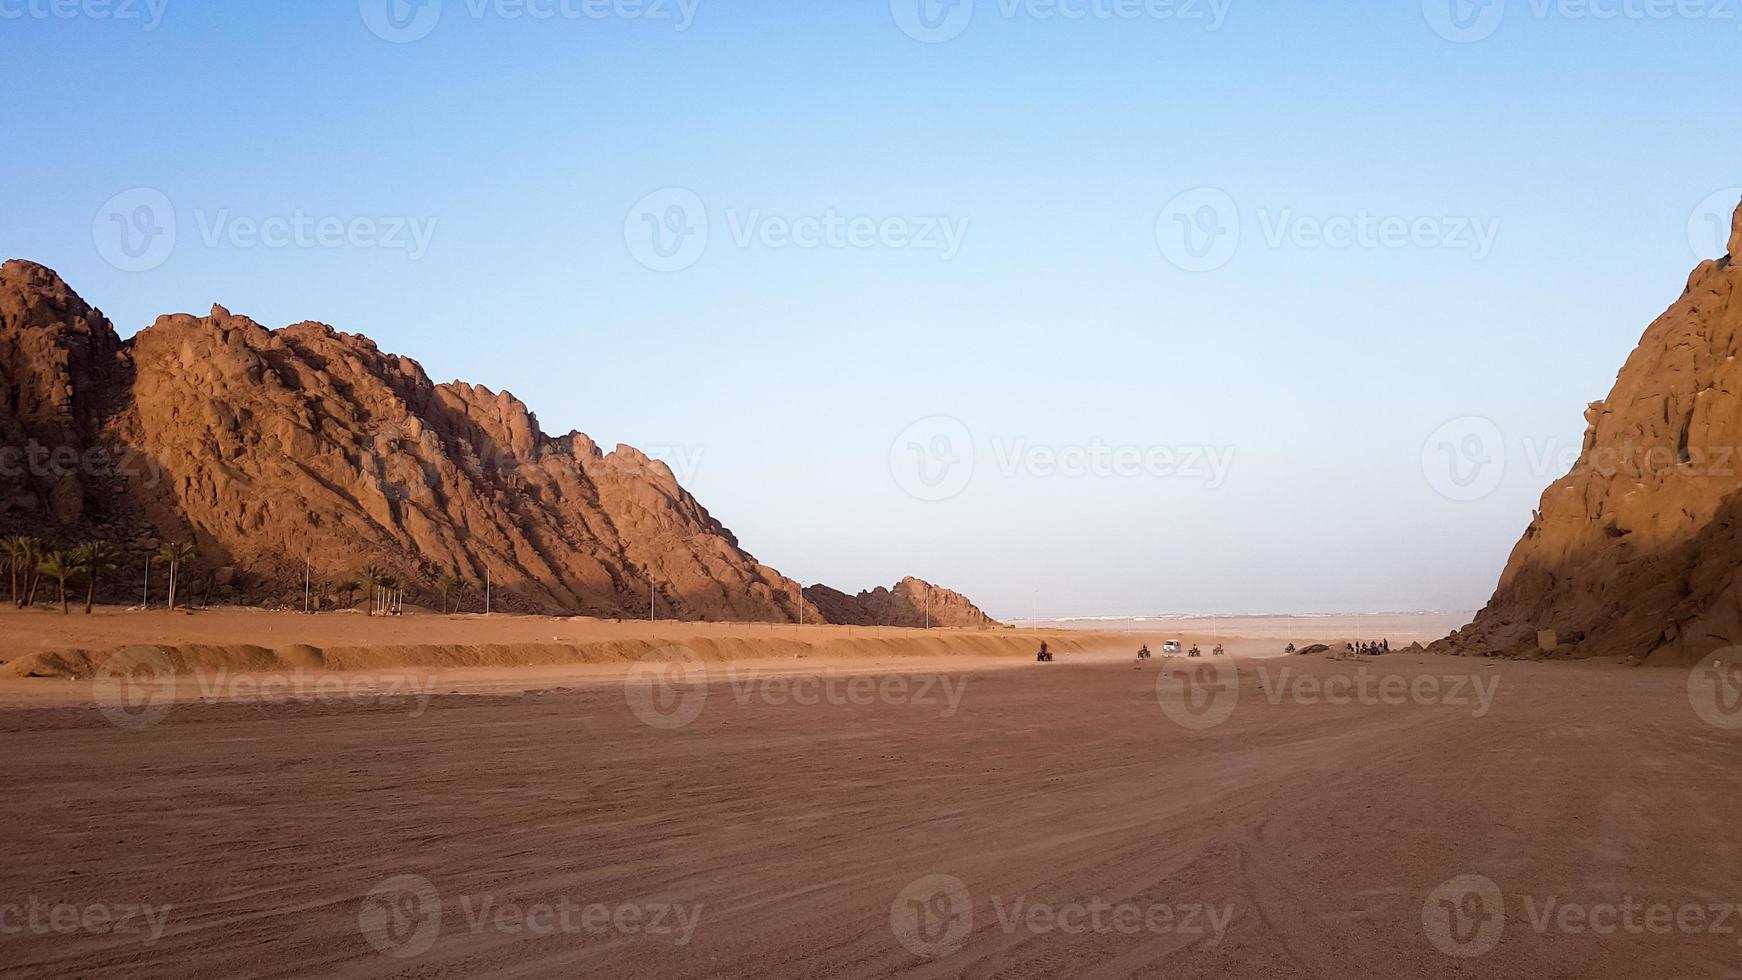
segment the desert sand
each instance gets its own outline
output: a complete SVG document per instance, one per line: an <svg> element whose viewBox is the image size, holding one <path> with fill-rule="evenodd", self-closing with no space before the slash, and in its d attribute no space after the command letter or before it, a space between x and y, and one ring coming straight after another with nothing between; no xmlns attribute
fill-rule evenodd
<svg viewBox="0 0 1742 980"><path fill-rule="evenodd" d="M0 683L8 860L0 870L0 972L7 976L761 976L1545 977L1734 976L1742 959L1734 933L1575 930L1556 915L1623 905L1712 908L1736 901L1736 733L1716 729L1691 707L1685 672L1396 654L1359 662L1275 656L1272 639L1231 642L1238 657L1134 663L1130 635L1050 634L1059 662L1032 664L1030 632L855 630L845 656L844 627L762 627L423 616L394 620L236 612L189 615L110 613L88 619L36 613L0 615L7 649L142 642L206 645L201 681L182 676L170 711L141 725L98 709L104 692L89 680L13 677ZM503 643L523 650L658 639L710 651L661 698L634 660L453 665L409 672L308 670L311 677L362 681L344 691L240 686L219 662L244 634L263 649ZM1446 889L1471 875L1495 884L1499 917ZM778 638L812 648L757 658Z"/></svg>

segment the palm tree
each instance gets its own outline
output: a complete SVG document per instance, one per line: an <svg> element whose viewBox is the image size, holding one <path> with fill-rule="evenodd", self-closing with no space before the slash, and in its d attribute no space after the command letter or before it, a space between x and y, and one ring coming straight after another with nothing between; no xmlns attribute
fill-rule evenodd
<svg viewBox="0 0 1742 980"><path fill-rule="evenodd" d="M23 539L23 558L21 564L26 577L26 587L23 607L34 605L36 594L41 582L42 576L40 565L48 553L45 544L39 539L27 537Z"/></svg>
<svg viewBox="0 0 1742 980"><path fill-rule="evenodd" d="M68 579L77 574L79 570L75 561L69 553L63 550L56 550L42 557L36 569L42 574L57 581L59 588L59 600L63 616L69 613L66 587Z"/></svg>
<svg viewBox="0 0 1742 980"><path fill-rule="evenodd" d="M13 535L0 539L0 556L4 557L9 570L11 600L15 606L19 605L19 574L28 554L30 539L23 535Z"/></svg>
<svg viewBox="0 0 1742 980"><path fill-rule="evenodd" d="M370 605L368 615L373 616L380 608L380 589L387 574L383 568L371 563L360 570L359 577L364 585L370 589Z"/></svg>
<svg viewBox="0 0 1742 980"><path fill-rule="evenodd" d="M178 574L181 564L193 560L197 553L190 543L182 542L173 544L164 544L154 555L155 560L169 567L169 591L168 608L172 611L176 608L177 600L176 595Z"/></svg>
<svg viewBox="0 0 1742 980"><path fill-rule="evenodd" d="M100 576L117 568L120 556L117 550L107 542L94 541L81 544L73 550L72 557L78 568L87 578L87 595L85 605L85 615L91 615L94 605L94 590Z"/></svg>
<svg viewBox="0 0 1742 980"><path fill-rule="evenodd" d="M456 569L441 580L442 610L445 615L448 611L448 599L450 592L461 596L470 586L469 581ZM458 612L458 599L456 598L455 611Z"/></svg>
<svg viewBox="0 0 1742 980"><path fill-rule="evenodd" d="M349 607L354 605L355 595L362 586L356 578L348 578L334 585L335 590L346 597L345 606Z"/></svg>

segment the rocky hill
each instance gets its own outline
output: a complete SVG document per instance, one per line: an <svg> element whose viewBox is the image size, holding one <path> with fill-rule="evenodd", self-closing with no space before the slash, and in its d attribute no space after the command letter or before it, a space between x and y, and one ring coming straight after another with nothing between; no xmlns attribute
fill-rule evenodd
<svg viewBox="0 0 1742 980"><path fill-rule="evenodd" d="M852 596L824 585L817 585L806 589L804 595L822 614L828 622L852 625L886 625L910 627L956 627L983 628L1000 625L963 595L908 576L889 589L881 587Z"/></svg>
<svg viewBox="0 0 1742 980"><path fill-rule="evenodd" d="M200 553L196 575L213 595L263 602L300 601L305 560L322 587L350 578L364 564L382 565L428 597L453 573L472 583L470 608L488 576L495 608L641 618L653 607L661 618L791 622L800 617L800 585L759 562L677 482L666 466L625 445L605 453L584 434L546 435L529 409L512 395L465 383L434 384L415 361L380 351L369 339L311 322L274 330L215 306L208 316L166 315L127 342L50 269L13 260L0 270L0 533L27 533L53 540L109 539L138 563L161 541L193 541ZM824 612L807 604L805 621L825 621Z"/></svg>
<svg viewBox="0 0 1742 980"><path fill-rule="evenodd" d="M1590 406L1582 456L1570 475L1550 486L1504 572L1493 598L1472 624L1439 645L1445 651L1494 655L1537 655L1540 647L1562 657L1620 656L1667 664L1692 664L1716 650L1742 642L1742 407L1742 213L1737 212L1727 256L1699 264L1680 298L1650 326L1606 399Z"/></svg>

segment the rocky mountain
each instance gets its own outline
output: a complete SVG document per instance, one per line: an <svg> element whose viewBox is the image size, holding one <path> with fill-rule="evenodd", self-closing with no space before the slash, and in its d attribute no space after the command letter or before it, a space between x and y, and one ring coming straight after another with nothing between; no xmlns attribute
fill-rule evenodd
<svg viewBox="0 0 1742 980"><path fill-rule="evenodd" d="M1590 405L1582 456L1570 474L1550 487L1512 556L1492 599L1470 626L1439 644L1441 650L1496 655L1537 655L1540 647L1562 657L1623 656L1655 663L1688 664L1742 640L1742 362L1742 214L1738 210L1726 257L1703 262L1694 270L1681 297L1649 327L1606 400Z"/></svg>
<svg viewBox="0 0 1742 980"><path fill-rule="evenodd" d="M804 595L822 614L828 622L851 625L885 625L911 627L925 626L982 628L1000 625L963 595L908 576L889 589L881 587L852 596L824 585L817 585L806 589Z"/></svg>
<svg viewBox="0 0 1742 980"><path fill-rule="evenodd" d="M312 322L271 330L217 306L206 316L166 315L127 342L50 269L13 260L0 267L0 529L58 540L109 539L139 562L161 541L193 541L209 588L252 601L300 601L305 560L319 584L339 583L365 564L381 565L429 596L454 573L477 586L489 578L495 608L611 616L668 618L791 622L800 618L800 585L759 562L677 482L667 466L626 445L605 453L584 434L546 435L530 410L510 394L460 382L434 384L414 360L380 351L371 340ZM807 603L803 619L824 622L824 612Z"/></svg>

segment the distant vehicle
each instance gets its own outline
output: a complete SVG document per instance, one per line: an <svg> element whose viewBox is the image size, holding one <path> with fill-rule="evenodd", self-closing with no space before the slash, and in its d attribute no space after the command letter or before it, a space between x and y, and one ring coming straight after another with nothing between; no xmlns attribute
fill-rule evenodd
<svg viewBox="0 0 1742 980"><path fill-rule="evenodd" d="M1161 650L1166 654L1178 654L1182 652L1182 646L1179 640L1169 640L1164 643Z"/></svg>

